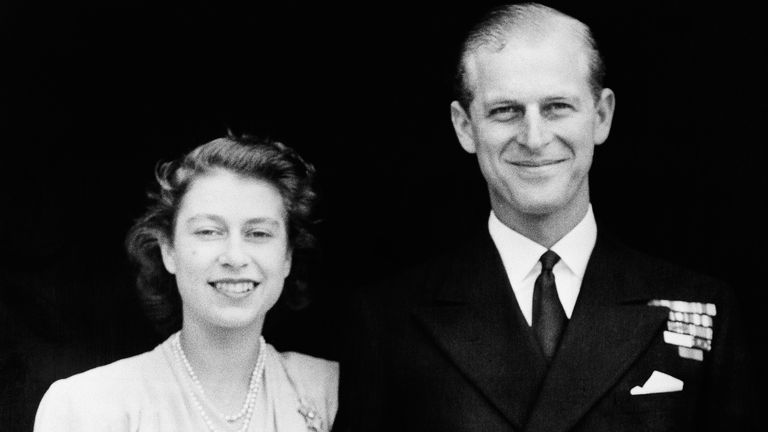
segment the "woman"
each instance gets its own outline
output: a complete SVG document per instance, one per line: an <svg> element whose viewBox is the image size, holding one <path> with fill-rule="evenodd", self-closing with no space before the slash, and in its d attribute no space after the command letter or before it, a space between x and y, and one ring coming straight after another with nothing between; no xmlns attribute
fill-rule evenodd
<svg viewBox="0 0 768 432"><path fill-rule="evenodd" d="M338 364L296 353L279 353L260 336L266 314L278 299L291 268L293 249L307 247L313 240L307 229L315 194L312 189L313 168L289 148L279 143L227 137L206 143L176 161L161 165L157 171L160 192L151 196L153 203L130 231L127 241L129 253L141 265L137 285L148 310L160 329L178 330L152 351L55 382L44 396L36 415L35 431L54 431L326 431L330 429L337 407Z"/></svg>

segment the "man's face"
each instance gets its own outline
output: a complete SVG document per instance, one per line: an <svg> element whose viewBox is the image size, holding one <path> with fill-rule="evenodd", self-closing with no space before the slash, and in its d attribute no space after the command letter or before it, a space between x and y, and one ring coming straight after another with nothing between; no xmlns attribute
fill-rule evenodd
<svg viewBox="0 0 768 432"><path fill-rule="evenodd" d="M589 202L588 173L592 161L594 146L605 141L609 133L614 104L612 91L604 89L599 101L595 102L588 83L588 58L583 47L571 35L556 33L539 38L514 38L499 52L481 48L466 60L468 82L475 93L467 114L456 101L452 105L452 120L461 145L466 151L477 154L480 168L488 184L493 210L503 220L553 215L565 217L586 211Z"/></svg>

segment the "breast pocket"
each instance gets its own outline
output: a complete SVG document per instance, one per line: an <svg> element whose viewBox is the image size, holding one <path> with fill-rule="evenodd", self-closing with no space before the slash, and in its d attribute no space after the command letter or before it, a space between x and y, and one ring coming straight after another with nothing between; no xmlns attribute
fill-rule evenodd
<svg viewBox="0 0 768 432"><path fill-rule="evenodd" d="M627 394L617 399L617 411L630 413L634 412L667 411L675 410L680 407L681 403L685 396L683 391L677 391L673 392L669 392L635 395Z"/></svg>

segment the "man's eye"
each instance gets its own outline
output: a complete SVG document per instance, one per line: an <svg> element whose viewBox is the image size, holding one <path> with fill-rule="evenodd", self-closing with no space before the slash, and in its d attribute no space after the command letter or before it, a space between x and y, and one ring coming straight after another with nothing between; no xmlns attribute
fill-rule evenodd
<svg viewBox="0 0 768 432"><path fill-rule="evenodd" d="M555 102L547 105L544 107L545 114L552 115L564 115L572 111L573 107L570 104L561 102Z"/></svg>
<svg viewBox="0 0 768 432"><path fill-rule="evenodd" d="M489 111L489 116L493 118L501 120L510 119L515 117L521 113L521 111L519 108L512 106L501 106L493 108Z"/></svg>

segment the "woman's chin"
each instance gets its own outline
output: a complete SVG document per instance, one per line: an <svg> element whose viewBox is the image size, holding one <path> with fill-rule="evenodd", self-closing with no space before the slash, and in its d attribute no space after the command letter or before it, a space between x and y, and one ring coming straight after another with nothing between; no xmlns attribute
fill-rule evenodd
<svg viewBox="0 0 768 432"><path fill-rule="evenodd" d="M195 327L199 327L208 328L212 330L216 329L224 331L259 327L263 324L266 313L260 313L256 312L251 308L247 309L229 306L231 307L220 307L212 308L203 316L196 317L196 322Z"/></svg>

